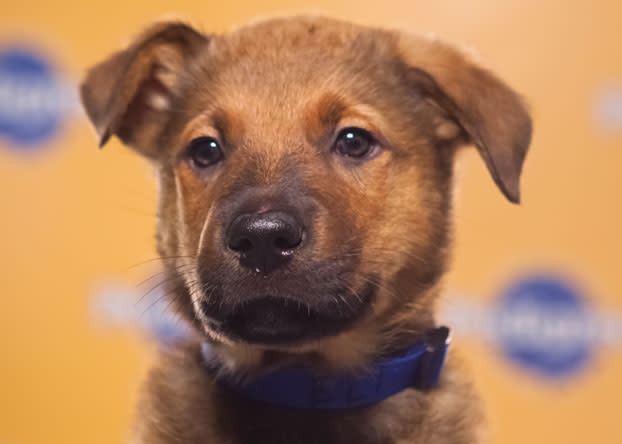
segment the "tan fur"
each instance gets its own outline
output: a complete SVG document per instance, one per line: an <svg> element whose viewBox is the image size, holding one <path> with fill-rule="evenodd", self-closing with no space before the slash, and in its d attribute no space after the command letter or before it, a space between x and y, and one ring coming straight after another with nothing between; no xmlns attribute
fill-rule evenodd
<svg viewBox="0 0 622 444"><path fill-rule="evenodd" d="M394 31L369 28L319 17L299 17L260 22L223 35L205 36L183 24L159 24L144 32L130 46L90 70L81 88L83 103L104 144L112 133L156 164L160 185L158 247L165 264L174 307L211 343L213 356L228 372L247 374L290 362L333 371L363 369L377 358L403 349L434 325L434 305L441 290L450 242L453 159L458 146L474 143L501 191L512 202L519 201L519 178L531 135L531 122L519 96L493 75L447 43ZM215 383L204 368L197 343L168 353L149 377L139 407L134 442L139 443L370 443L479 443L480 411L475 397L451 355L439 386L426 393L407 390L373 407L324 416L258 406L234 398ZM316 288L331 267L345 271L337 277L349 291L331 303L357 306L363 288L374 287L375 300L352 324L336 333L294 343L260 344L237 340L210 326L200 309L216 289L204 275L234 283L241 290L228 294L231 299L261 283L248 275L222 247L227 209L245 192L253 192L253 206L272 205L297 192L295 206L308 199L314 203L311 247L294 255L282 279L274 284L294 294ZM372 133L380 149L378 156L356 165L330 151L336 132L345 127L361 127ZM187 162L187 145L198 136L211 136L226 145L224 161L199 173ZM321 301L329 296L319 290L310 296Z"/></svg>

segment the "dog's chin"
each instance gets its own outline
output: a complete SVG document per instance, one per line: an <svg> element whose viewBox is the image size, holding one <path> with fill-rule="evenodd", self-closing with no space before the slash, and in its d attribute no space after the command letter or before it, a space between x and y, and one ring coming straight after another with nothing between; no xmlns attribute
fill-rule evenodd
<svg viewBox="0 0 622 444"><path fill-rule="evenodd" d="M375 286L369 285L359 295L355 303L348 303L340 298L331 299L332 303L317 307L284 297L265 296L256 298L232 307L223 304L202 302L201 307L201 316L208 329L231 340L260 345L294 345L336 335L348 329L371 309L376 292Z"/></svg>

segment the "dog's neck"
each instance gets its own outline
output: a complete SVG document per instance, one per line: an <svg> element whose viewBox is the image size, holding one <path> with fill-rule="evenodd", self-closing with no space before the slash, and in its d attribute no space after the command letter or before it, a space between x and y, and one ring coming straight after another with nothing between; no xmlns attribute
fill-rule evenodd
<svg viewBox="0 0 622 444"><path fill-rule="evenodd" d="M322 373L311 367L297 365L281 367L275 370L242 377L221 372L218 363L213 361L210 343L203 342L202 352L207 368L219 382L248 398L268 404L299 408L338 409L360 407L373 405L407 389L426 391L437 385L450 340L448 327L440 327L429 331L424 338L400 353L377 361L364 372L352 372Z"/></svg>
<svg viewBox="0 0 622 444"><path fill-rule="evenodd" d="M319 369L320 371L343 372L360 371L382 358L402 352L423 339L426 333L435 327L435 321L431 311L425 312L414 310L410 313L399 312L389 313L372 324L367 324L364 331L347 331L336 336L297 346L276 348L261 347L242 343L231 343L223 341L209 341L214 359L228 372L242 374L268 370L291 365L300 365Z"/></svg>

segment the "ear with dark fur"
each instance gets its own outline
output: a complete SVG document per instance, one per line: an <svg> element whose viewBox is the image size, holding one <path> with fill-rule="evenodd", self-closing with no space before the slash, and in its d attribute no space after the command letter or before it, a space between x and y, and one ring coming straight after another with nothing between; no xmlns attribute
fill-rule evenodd
<svg viewBox="0 0 622 444"><path fill-rule="evenodd" d="M398 37L398 48L402 59L410 67L423 71L428 74L435 85L432 95L436 96L438 104L446 110L459 124L467 135L470 142L476 146L495 182L502 192L512 203L520 202L520 176L524 160L531 140L532 126L531 119L521 98L498 78L468 59L464 53L440 41L401 34Z"/></svg>
<svg viewBox="0 0 622 444"><path fill-rule="evenodd" d="M148 157L155 157L158 149L151 143L166 120L169 106L178 86L179 76L189 61L207 42L208 38L187 25L180 23L162 23L150 27L127 48L114 54L102 62L89 69L80 87L81 100L88 116L95 127L102 147L114 133L125 143Z"/></svg>

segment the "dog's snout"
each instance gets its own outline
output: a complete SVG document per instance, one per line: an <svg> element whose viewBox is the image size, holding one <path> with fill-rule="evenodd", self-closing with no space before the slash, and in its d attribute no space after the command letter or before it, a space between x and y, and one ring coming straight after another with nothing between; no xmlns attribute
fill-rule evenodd
<svg viewBox="0 0 622 444"><path fill-rule="evenodd" d="M286 264L297 249L302 244L303 236L303 227L294 216L283 212L272 211L263 213L243 214L236 217L231 224L228 231L227 244L229 249L240 254L240 264L252 270L266 274Z"/></svg>

